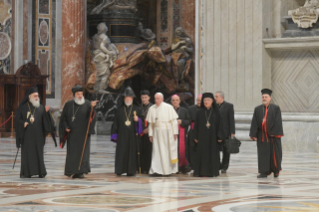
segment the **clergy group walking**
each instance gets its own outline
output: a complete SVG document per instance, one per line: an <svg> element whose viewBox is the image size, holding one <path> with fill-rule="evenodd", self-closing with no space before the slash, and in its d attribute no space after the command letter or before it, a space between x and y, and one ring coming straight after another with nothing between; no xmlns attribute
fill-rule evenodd
<svg viewBox="0 0 319 212"><path fill-rule="evenodd" d="M131 87L126 87L122 95L122 99L116 110L111 132L111 140L116 142L115 163L115 174L119 176L134 176L138 173L148 174L152 176L169 176L176 173L185 174L193 170L193 177L218 177L222 173L226 173L229 166L230 156L227 143L235 134L234 106L228 102L224 101L224 94L221 90L215 94L207 92L198 96L195 105L185 108L181 106L181 97L176 94L170 97L170 104L165 103L163 93L156 93L154 97L155 105L150 102L151 96L149 90L142 90L140 93L142 105L139 105L135 94ZM47 174L44 162L44 153L45 138L49 133L53 137L56 147L54 121L49 111L50 107L42 105L37 87L33 87L26 90L25 96L17 109L15 117L16 143L18 151L21 147L21 163L20 178L29 178L35 175L43 179ZM90 145L96 119L94 109L98 102L84 99L84 88L76 84L72 89L74 98L64 104L59 125L60 148L67 145L64 175L74 178L84 178L84 174L90 173ZM281 140L283 133L281 113L279 106L271 103L272 90L268 89L262 89L262 104L255 108L251 122L250 135L251 139L257 142L258 160L258 178L264 178L273 173L274 177L278 177L281 170L282 153ZM220 150L223 156L221 161Z"/></svg>

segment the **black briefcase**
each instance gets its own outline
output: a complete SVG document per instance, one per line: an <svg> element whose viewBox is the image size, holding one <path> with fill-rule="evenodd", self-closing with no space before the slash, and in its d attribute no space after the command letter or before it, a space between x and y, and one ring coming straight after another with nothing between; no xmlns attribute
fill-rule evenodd
<svg viewBox="0 0 319 212"><path fill-rule="evenodd" d="M230 137L225 140L225 145L227 149L228 153L232 154L239 153L239 148L241 144L241 142L235 137L232 138Z"/></svg>

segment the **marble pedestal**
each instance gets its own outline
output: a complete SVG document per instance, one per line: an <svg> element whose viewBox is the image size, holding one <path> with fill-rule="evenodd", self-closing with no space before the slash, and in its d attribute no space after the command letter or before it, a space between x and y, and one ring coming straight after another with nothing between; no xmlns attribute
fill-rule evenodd
<svg viewBox="0 0 319 212"><path fill-rule="evenodd" d="M282 37L306 37L319 36L319 22L318 22L312 25L314 26L310 28L302 28L298 27L298 24L294 23L291 16L287 16L283 17L284 22L285 20L286 29L283 33Z"/></svg>

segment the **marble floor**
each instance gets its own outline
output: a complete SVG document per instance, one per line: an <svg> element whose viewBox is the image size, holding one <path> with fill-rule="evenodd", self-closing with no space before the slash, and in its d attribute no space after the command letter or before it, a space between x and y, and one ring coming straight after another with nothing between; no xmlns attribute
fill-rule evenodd
<svg viewBox="0 0 319 212"><path fill-rule="evenodd" d="M139 175L135 177L118 177L113 174L114 168L114 160L115 144L109 141L109 136L93 136L91 146L91 164L92 174L86 175L85 179L72 179L63 175L65 159L65 149L55 148L52 142L48 137L45 148L45 159L48 175L43 179L38 178L24 179L19 179L20 160L19 156L14 171L12 167L16 151L14 139L0 138L0 211L30 211L35 212L54 211L117 212L121 211L148 212L156 211L171 212L179 211L186 212L202 212L206 211L225 212L230 211L234 212L277 211L319 211L319 154L313 153L297 153L283 152L283 170L279 178L269 177L265 179L257 179L257 157L256 150L247 150L241 149L241 153L231 156L230 168L227 173L215 178L196 178L189 175L174 175L170 177L161 177L151 178L146 175Z"/></svg>

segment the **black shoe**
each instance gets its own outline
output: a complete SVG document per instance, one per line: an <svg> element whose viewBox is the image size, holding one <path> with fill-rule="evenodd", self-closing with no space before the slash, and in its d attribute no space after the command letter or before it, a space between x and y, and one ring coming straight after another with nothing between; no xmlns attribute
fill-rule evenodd
<svg viewBox="0 0 319 212"><path fill-rule="evenodd" d="M151 177L161 177L162 175L157 173L153 173L153 174L148 175Z"/></svg>
<svg viewBox="0 0 319 212"><path fill-rule="evenodd" d="M226 173L228 171L224 169L223 170L222 168L221 173Z"/></svg>
<svg viewBox="0 0 319 212"><path fill-rule="evenodd" d="M83 179L84 177L84 175L82 174L74 174L72 177L73 179L78 178Z"/></svg>
<svg viewBox="0 0 319 212"><path fill-rule="evenodd" d="M46 175L39 175L39 178L45 178Z"/></svg>
<svg viewBox="0 0 319 212"><path fill-rule="evenodd" d="M181 171L182 174L186 174L191 171L191 168L187 166L183 166L180 171Z"/></svg>
<svg viewBox="0 0 319 212"><path fill-rule="evenodd" d="M267 175L262 173L258 175L257 178L267 178Z"/></svg>
<svg viewBox="0 0 319 212"><path fill-rule="evenodd" d="M136 175L134 174L127 174L128 177L134 177Z"/></svg>
<svg viewBox="0 0 319 212"><path fill-rule="evenodd" d="M277 173L278 172L274 172L274 177L277 178L279 177L279 172Z"/></svg>
<svg viewBox="0 0 319 212"><path fill-rule="evenodd" d="M21 175L20 178L31 178L31 176L25 175Z"/></svg>
<svg viewBox="0 0 319 212"><path fill-rule="evenodd" d="M121 177L123 175L121 174L117 174L116 173L117 177Z"/></svg>

